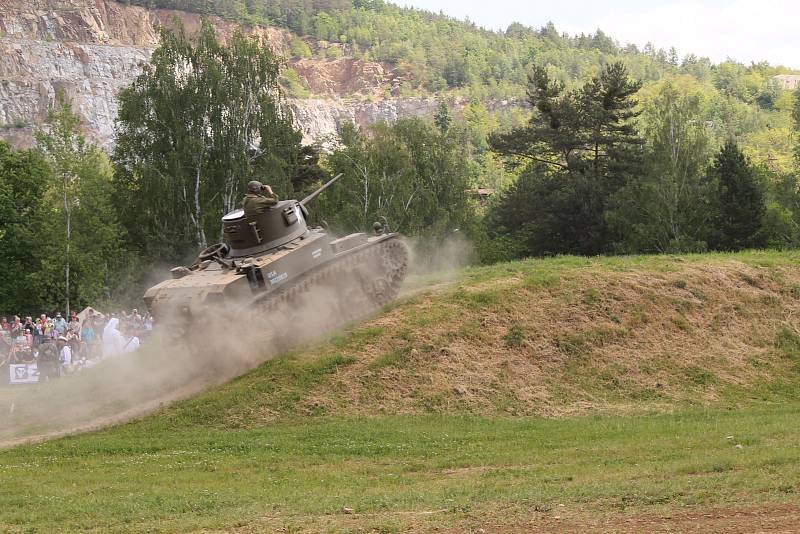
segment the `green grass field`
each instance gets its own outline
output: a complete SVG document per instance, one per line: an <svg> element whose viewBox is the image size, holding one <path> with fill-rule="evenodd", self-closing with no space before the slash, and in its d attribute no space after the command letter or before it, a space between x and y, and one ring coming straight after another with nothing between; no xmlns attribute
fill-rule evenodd
<svg viewBox="0 0 800 534"><path fill-rule="evenodd" d="M576 526L606 516L613 526L630 517L671 516L686 511L770 509L800 506L800 337L798 331L800 280L796 254L748 253L736 255L594 259L563 258L515 263L470 270L458 281L416 294L370 321L320 343L265 364L235 381L135 422L89 434L0 451L0 530L32 532L71 531L190 531L205 530L345 532L470 531L490 525L509 532L533 528L530 521L572 520Z"/></svg>
<svg viewBox="0 0 800 534"><path fill-rule="evenodd" d="M303 530L344 529L350 507L359 518L358 527L389 532L415 528L459 525L477 515L540 512L585 514L636 513L688 507L734 506L767 503L796 503L800 473L800 405L738 411L696 411L660 416L583 418L559 420L424 416L342 420L320 420L249 430L174 429L155 418L98 433L3 452L0 458L0 528L31 531L84 530L184 531L252 525ZM434 514L404 514L429 511Z"/></svg>

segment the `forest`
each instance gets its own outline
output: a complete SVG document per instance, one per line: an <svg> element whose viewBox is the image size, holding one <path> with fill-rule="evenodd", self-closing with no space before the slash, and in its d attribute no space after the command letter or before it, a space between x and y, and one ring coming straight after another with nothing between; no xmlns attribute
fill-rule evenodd
<svg viewBox="0 0 800 534"><path fill-rule="evenodd" d="M378 0L132 0L133 4L169 8L220 16L243 23L277 25L298 34L291 46L292 57L336 57L344 55L385 63L395 70L402 81L400 95L436 94L448 99L460 94L480 103L495 99L525 100L530 69L533 64L547 65L550 76L571 88L581 85L611 63L623 62L631 77L644 83L641 98L653 97L659 82L672 78L699 97L698 120L704 121L714 142L720 144L733 135L752 159L787 171L793 154L789 141L792 99L772 78L776 75L795 72L788 68L763 62L746 65L730 60L717 64L691 53L681 58L667 42L664 49L649 42L640 49L635 45L619 43L599 29L594 34L569 35L562 33L550 22L537 29L514 23L503 31L489 31L470 22L414 8L403 8ZM285 69L286 85L300 96L307 94L296 82L291 69Z"/></svg>
<svg viewBox="0 0 800 534"><path fill-rule="evenodd" d="M765 64L712 63L707 59L647 48L623 47L604 34L565 36L549 25L536 30L515 24L503 32L485 31L468 22L376 1L151 2L146 5L216 14L245 22L278 24L297 32L296 55L312 54L309 43L326 41L339 52L390 63L405 73L404 93L437 95L441 106L434 117L359 128L345 125L332 148L303 145L287 104L286 63L264 44L239 32L222 45L209 22L195 35L163 31L161 44L134 83L120 93L115 150L110 156L84 139L68 100L59 98L33 149L19 150L0 144L0 256L9 274L0 283L0 298L10 312L136 301L156 270L192 261L198 250L221 239L220 215L238 206L246 183L254 178L271 184L281 198L299 197L340 171L346 176L316 204L311 219L341 233L364 230L380 217L431 253L458 232L473 244L473 261L485 263L530 256L699 252L800 246L800 142L800 106L797 92L782 90L772 77L790 70ZM515 113L492 114L483 103L498 97L524 102ZM454 95L467 96L469 104L457 113L450 104ZM493 191L488 200L474 196L478 186Z"/></svg>

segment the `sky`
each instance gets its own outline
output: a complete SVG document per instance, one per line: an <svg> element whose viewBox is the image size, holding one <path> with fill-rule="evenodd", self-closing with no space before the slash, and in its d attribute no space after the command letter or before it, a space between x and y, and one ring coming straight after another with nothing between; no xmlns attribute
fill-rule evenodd
<svg viewBox="0 0 800 534"><path fill-rule="evenodd" d="M650 40L658 49L675 47L681 57L688 53L708 57L716 63L730 58L747 64L764 60L789 67L800 68L800 0L705 0L701 1L631 0L389 0L397 5L416 7L462 19L466 18L488 29L505 29L513 21L538 28L551 20L559 31L572 34L593 33L598 28L622 44L633 43L641 47Z"/></svg>

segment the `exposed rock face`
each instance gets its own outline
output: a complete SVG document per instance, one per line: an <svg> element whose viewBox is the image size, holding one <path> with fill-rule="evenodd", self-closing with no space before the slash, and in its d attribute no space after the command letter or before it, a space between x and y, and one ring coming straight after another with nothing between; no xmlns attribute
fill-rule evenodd
<svg viewBox="0 0 800 534"><path fill-rule="evenodd" d="M140 65L149 60L151 49L131 46L113 46L59 42L48 42L29 39L0 38L0 123L7 127L5 134L15 134L11 139L16 144L29 145L32 125L40 124L46 119L48 110L55 100L57 91L62 91L72 103L74 110L85 119L84 128L89 137L106 147L112 142L114 122L118 109L115 97L119 89L129 84L140 71ZM15 125L23 128L8 128Z"/></svg>
<svg viewBox="0 0 800 534"><path fill-rule="evenodd" d="M439 99L434 97L408 97L372 101L366 100L362 101L314 98L289 101L297 123L304 136L304 142L325 141L326 137L339 132L346 122L362 127L378 122L394 122L401 118L433 116L439 106ZM490 102L486 107L492 111L506 110L520 105L507 101ZM469 103L466 99L458 98L448 103L454 113L458 113Z"/></svg>
<svg viewBox="0 0 800 534"><path fill-rule="evenodd" d="M113 146L114 123L118 110L116 95L120 89L130 84L150 57L159 39L158 26L173 27L177 18L189 33L200 27L201 19L198 15L178 11L145 9L107 0L0 0L0 136L19 146L31 145L34 127L43 123L58 91L63 91L83 120L83 128L88 137L107 149ZM306 142L322 140L338 131L346 121L362 126L378 121L394 121L401 117L431 115L438 104L434 98L383 98L394 82L388 66L349 58L329 59L296 59L289 62L316 98L289 101ZM261 36L277 54L287 55L293 35L282 28L260 27L242 27L245 33ZM210 17L221 40L225 41L240 26L215 17Z"/></svg>
<svg viewBox="0 0 800 534"><path fill-rule="evenodd" d="M332 60L302 59L290 61L291 66L299 75L313 94L320 95L332 95L365 94L375 93L389 81L386 68L379 63L362 61L352 58L340 58Z"/></svg>
<svg viewBox="0 0 800 534"><path fill-rule="evenodd" d="M350 122L362 127L377 122L393 122L402 117L427 116L432 115L438 106L438 101L434 98L407 98L383 100L372 102L359 102L323 99L307 99L290 101L290 105L294 113L296 123L303 133L304 142L324 141L325 137L337 133L341 128L343 124Z"/></svg>

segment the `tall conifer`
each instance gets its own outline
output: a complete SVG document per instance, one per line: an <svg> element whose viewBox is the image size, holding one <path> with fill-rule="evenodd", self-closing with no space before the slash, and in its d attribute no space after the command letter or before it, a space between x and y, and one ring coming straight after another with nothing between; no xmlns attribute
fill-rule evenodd
<svg viewBox="0 0 800 534"><path fill-rule="evenodd" d="M710 175L718 181L719 197L718 229L720 236L716 247L725 250L739 250L760 245L758 236L765 210L763 193L748 159L733 140L728 140L716 157Z"/></svg>

